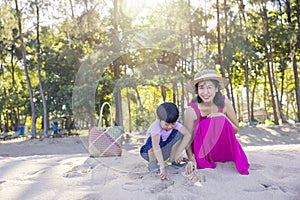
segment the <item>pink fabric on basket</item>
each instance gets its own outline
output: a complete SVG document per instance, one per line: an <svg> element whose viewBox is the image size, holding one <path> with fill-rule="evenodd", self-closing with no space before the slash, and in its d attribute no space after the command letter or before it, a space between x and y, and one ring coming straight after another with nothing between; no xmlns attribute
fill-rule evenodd
<svg viewBox="0 0 300 200"><path fill-rule="evenodd" d="M249 174L248 170L250 165L249 166L248 160L241 146L237 140L235 134L233 127L227 118L223 116L218 116L210 118L202 117L198 108L195 103L191 102L189 105L194 109L198 117L199 123L195 123L194 130L195 135L193 145L193 149L198 168L215 168L216 166L215 162L234 161L237 169L239 173L245 175Z"/></svg>
<svg viewBox="0 0 300 200"><path fill-rule="evenodd" d="M113 128L119 128L117 127L109 127L105 129L102 128L100 129L96 127L92 127L89 131L89 151L91 156L95 156L95 157L99 156L104 157L117 156L121 156L122 152L121 142L122 140L122 136L120 133L118 138L114 139L111 134L110 132L113 132Z"/></svg>

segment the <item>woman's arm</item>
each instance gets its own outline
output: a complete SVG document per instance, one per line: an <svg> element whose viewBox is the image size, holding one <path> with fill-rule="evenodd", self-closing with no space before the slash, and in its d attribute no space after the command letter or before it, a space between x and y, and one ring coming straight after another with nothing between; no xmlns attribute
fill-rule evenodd
<svg viewBox="0 0 300 200"><path fill-rule="evenodd" d="M195 169L196 169L196 162L192 149L192 145L191 145L194 139L194 121L197 120L197 116L193 108L192 107L188 107L185 112L184 115L184 125L186 128L191 134L191 138L188 144L186 149L186 153L190 162L188 164L186 167L186 173L189 174Z"/></svg>
<svg viewBox="0 0 300 200"><path fill-rule="evenodd" d="M239 125L237 117L231 102L229 99L225 99L225 103L224 112L226 115L228 119L231 123L235 131L235 133L237 133L239 128Z"/></svg>
<svg viewBox="0 0 300 200"><path fill-rule="evenodd" d="M181 160L182 156L181 156L183 151L187 148L188 145L190 145L191 137L192 137L190 132L189 132L185 126L183 126L178 130L183 136L183 137L176 151L175 156L175 160L178 164Z"/></svg>
<svg viewBox="0 0 300 200"><path fill-rule="evenodd" d="M197 120L197 116L193 108L189 106L185 111L184 116L184 122L183 124L185 128L186 126L186 129L190 132L192 136L190 141L190 145L193 140L194 134L194 121Z"/></svg>

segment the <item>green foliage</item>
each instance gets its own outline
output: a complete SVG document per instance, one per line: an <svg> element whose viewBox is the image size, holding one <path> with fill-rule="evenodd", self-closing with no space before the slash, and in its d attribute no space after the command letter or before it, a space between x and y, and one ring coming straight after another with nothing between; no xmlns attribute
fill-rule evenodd
<svg viewBox="0 0 300 200"><path fill-rule="evenodd" d="M263 106L268 111L275 109L271 106L270 89L267 74L267 62L271 63L284 112L291 117L296 117L297 108L289 114L288 106L296 107L295 91L299 88L295 84L291 55L295 55L298 64L300 58L299 9L296 1L290 1L290 16L285 4L278 5L278 1L250 1L245 5L236 5L236 1L219 2L220 14L220 42L217 36L215 2L206 2L205 6L191 1L172 1L161 2L156 4L145 2L140 5L124 5L124 1L118 1L118 8L113 8L113 1L96 2L92 0L84 1L73 1L72 9L64 1L21 1L22 8L26 49L30 77L33 87L39 123L43 114L42 103L37 75L36 9L35 5L37 2L41 13L40 35L42 67L41 65L42 83L46 98L49 118L75 116L73 106L80 108L81 116L92 115L95 119L99 114L99 108L104 101L115 102L115 90L120 87L123 113L126 128L130 128L127 122L131 114L133 126L148 125L155 118L154 111L157 105L163 101L174 101L185 106L192 96L183 93L186 82L191 79L198 69L204 67L212 68L219 62L218 41L221 49L222 64L226 76L230 77L233 96L246 94L238 89L249 86L250 99L254 99L255 107ZM17 122L14 115L26 118L29 124L31 111L28 101L29 97L23 66L20 61L22 57L14 6L11 2L6 1L0 5L0 87L0 105L1 119L6 118L9 125ZM72 102L74 88L84 96L92 97L90 103L81 98ZM75 87L76 79L87 78L86 83ZM267 10L267 18L265 21L261 8L266 5ZM93 88L89 81L96 81L95 95L90 92ZM243 101L238 99L242 112L247 107ZM84 126L92 123L91 119L84 119ZM266 49L270 50L272 56L270 61ZM131 113L128 113L126 104L130 104ZM53 11L53 15L63 14L54 18L49 11ZM248 73L248 84L245 75L246 69ZM119 56L111 61L111 55ZM84 65L89 66L80 71ZM268 32L265 27L267 20ZM193 62L195 69L191 69ZM105 109L106 116L109 110Z"/></svg>

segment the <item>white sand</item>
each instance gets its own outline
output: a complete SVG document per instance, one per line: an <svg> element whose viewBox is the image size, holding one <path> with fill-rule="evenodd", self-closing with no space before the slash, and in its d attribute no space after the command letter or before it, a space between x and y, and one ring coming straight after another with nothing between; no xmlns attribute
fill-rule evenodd
<svg viewBox="0 0 300 200"><path fill-rule="evenodd" d="M232 162L218 163L216 169L205 169L197 170L194 176L187 177L183 175L183 169L175 169L168 166L170 181L161 181L156 175L147 173L146 162L139 156L139 149L144 139L144 134L132 133L126 133L123 148L123 153L121 157L100 158L92 158L88 156L86 136L62 138L49 138L42 140L17 140L0 143L0 199L32 200L57 199L63 200L68 199L106 200L115 199L137 200L146 199L171 200L215 199L248 200L300 200L300 136L299 131L300 127L298 124L273 127L255 127L241 128L237 136L245 151L250 163L250 175L240 175Z"/></svg>

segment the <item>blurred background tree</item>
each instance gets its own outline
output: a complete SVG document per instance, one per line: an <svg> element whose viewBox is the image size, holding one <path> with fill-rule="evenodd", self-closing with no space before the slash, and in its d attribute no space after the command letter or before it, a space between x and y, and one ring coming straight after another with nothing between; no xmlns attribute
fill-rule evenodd
<svg viewBox="0 0 300 200"><path fill-rule="evenodd" d="M178 104L182 115L187 104L193 96L187 90L187 84L200 68L216 68L221 75L229 79L230 85L224 92L232 101L240 121L249 124L254 122L278 124L300 120L299 60L300 56L299 0L281 0L245 1L219 0L215 1L203 0L198 1L188 0L149 1L119 0L74 0L64 1L32 0L28 1L22 0L13 1L3 0L0 4L0 82L1 86L0 97L0 111L1 131L9 131L20 125L26 125L34 135L48 132L49 122L54 119L64 119L65 123L63 128L70 131L76 127L87 128L96 124L99 117L99 110L103 102L108 101L113 105L113 117L116 124L123 125L126 131L144 131L154 118L157 105L167 100ZM109 123L109 109L104 109L104 122ZM84 98L75 98L73 93L80 94Z"/></svg>

